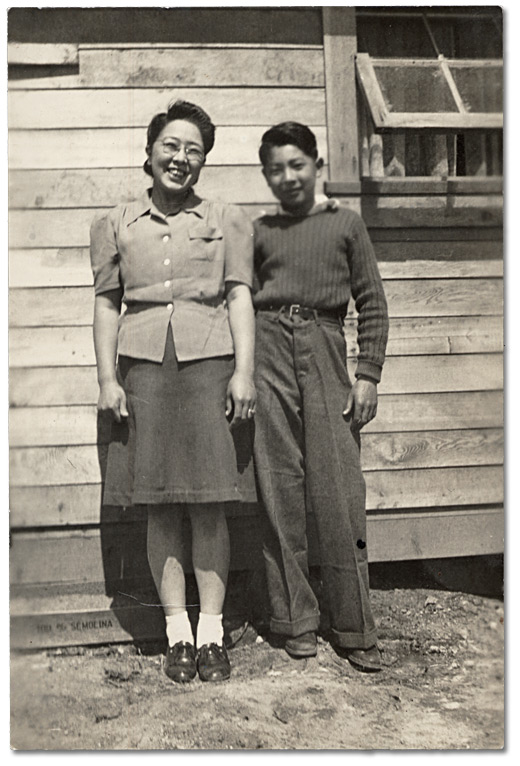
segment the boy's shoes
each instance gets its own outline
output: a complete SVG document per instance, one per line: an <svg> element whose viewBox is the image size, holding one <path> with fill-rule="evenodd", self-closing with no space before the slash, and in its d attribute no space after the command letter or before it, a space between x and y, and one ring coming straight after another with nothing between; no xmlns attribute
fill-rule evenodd
<svg viewBox="0 0 520 766"><path fill-rule="evenodd" d="M183 642L179 642L173 645L168 647L166 655L165 670L166 675L172 680L178 683L185 683L191 681L196 676L197 670L196 663L195 648L191 643Z"/></svg>
<svg viewBox="0 0 520 766"><path fill-rule="evenodd" d="M315 631L309 631L299 636L288 638L285 643L285 650L290 656L298 658L316 656L317 652L317 639Z"/></svg>
<svg viewBox="0 0 520 766"><path fill-rule="evenodd" d="M378 647L374 645L368 649L348 649L344 650L347 659L354 668L362 672L377 672L382 669L381 656Z"/></svg>
<svg viewBox="0 0 520 766"><path fill-rule="evenodd" d="M214 642L209 644L205 644L199 648L197 656L197 667L200 679L204 681L214 682L227 680L230 676L230 664L225 645L219 645Z"/></svg>

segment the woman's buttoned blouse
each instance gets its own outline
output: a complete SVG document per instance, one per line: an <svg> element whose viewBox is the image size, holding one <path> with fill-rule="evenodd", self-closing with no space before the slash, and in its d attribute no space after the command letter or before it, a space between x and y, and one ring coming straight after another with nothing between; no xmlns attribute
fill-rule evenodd
<svg viewBox="0 0 520 766"><path fill-rule="evenodd" d="M234 354L225 298L225 282L238 282L251 287L253 275L253 226L238 206L202 200L191 192L179 213L165 216L153 205L149 189L139 200L120 205L94 220L91 229L91 261L96 295L121 288L126 309L121 316L118 337L118 354L158 362L163 360L168 329L171 324L178 362Z"/></svg>

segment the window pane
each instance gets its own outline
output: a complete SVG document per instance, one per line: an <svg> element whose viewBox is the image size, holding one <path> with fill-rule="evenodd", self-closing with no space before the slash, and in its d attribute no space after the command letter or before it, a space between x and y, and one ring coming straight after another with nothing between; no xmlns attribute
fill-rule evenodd
<svg viewBox="0 0 520 766"><path fill-rule="evenodd" d="M439 66L435 64L429 66L380 66L374 65L374 70L383 94L389 112L458 112L457 106L452 96L445 78Z"/></svg>
<svg viewBox="0 0 520 766"><path fill-rule="evenodd" d="M390 57L431 58L435 56L436 52L428 35L426 28L422 19L413 17L405 18L393 17L389 16L385 18L371 17L358 17L357 26L358 52L367 52L373 57L385 58Z"/></svg>
<svg viewBox="0 0 520 766"><path fill-rule="evenodd" d="M459 67L449 67L466 109L470 112L501 113L503 109L502 86L502 67Z"/></svg>
<svg viewBox="0 0 520 766"><path fill-rule="evenodd" d="M372 57L381 58L395 57L430 58L442 53L446 58L502 58L502 10L498 7L439 7L429 6L420 12L415 8L356 8L358 47L358 52L368 52ZM435 41L435 47L428 34L425 24L421 16L424 12Z"/></svg>
<svg viewBox="0 0 520 766"><path fill-rule="evenodd" d="M475 17L471 19L460 20L456 27L455 34L455 44L454 57L459 58L501 58L503 54L502 39L502 11L499 7L492 9L493 13L482 18ZM475 8L475 16L480 13L479 9Z"/></svg>

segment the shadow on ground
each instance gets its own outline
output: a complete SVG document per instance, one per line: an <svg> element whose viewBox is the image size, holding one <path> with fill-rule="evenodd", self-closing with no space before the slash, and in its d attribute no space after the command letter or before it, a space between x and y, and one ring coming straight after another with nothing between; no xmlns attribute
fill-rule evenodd
<svg viewBox="0 0 520 766"><path fill-rule="evenodd" d="M370 564L370 588L384 590L416 588L453 591L469 594L499 598L503 596L504 565L502 555L464 557L376 563Z"/></svg>

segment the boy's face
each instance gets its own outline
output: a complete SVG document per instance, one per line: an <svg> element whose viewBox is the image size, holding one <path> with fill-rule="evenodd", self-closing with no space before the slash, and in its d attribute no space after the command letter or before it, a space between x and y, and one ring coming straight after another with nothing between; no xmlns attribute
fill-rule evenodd
<svg viewBox="0 0 520 766"><path fill-rule="evenodd" d="M314 207L316 178L320 175L323 162L321 159L315 160L295 145L289 144L278 147L272 147L269 152L268 161L262 171L271 190L284 209L295 214L306 214Z"/></svg>

